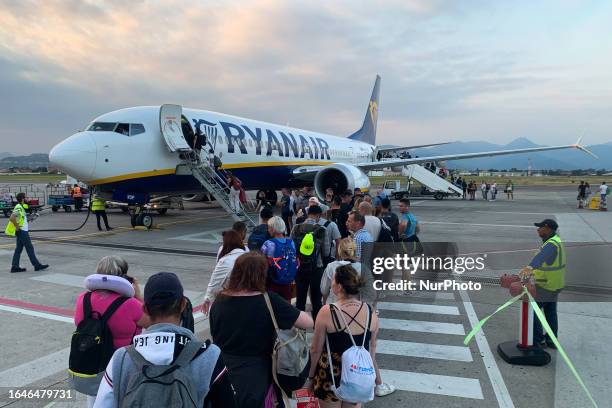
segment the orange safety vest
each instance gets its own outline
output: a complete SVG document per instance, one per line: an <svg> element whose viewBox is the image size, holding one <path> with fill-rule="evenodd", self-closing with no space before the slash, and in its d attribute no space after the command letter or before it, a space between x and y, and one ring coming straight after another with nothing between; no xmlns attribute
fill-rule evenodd
<svg viewBox="0 0 612 408"><path fill-rule="evenodd" d="M72 189L72 194L73 198L80 198L82 197L82 193L80 187L76 186L78 187L74 187L73 191Z"/></svg>

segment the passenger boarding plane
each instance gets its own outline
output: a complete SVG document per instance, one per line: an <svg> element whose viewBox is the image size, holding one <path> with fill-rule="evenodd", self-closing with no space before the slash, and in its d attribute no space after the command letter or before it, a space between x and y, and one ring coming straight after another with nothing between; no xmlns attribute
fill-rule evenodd
<svg viewBox="0 0 612 408"><path fill-rule="evenodd" d="M358 187L366 191L370 184L366 171L384 168L398 168L419 163L571 148L587 151L579 142L569 145L401 159L378 160L380 153L436 145L430 144L400 147L376 147L376 131L379 108L380 76L377 76L361 129L347 137L333 136L204 110L184 109L177 105L147 106L127 108L104 114L94 119L84 130L73 135L53 147L49 156L51 163L63 171L95 188L100 193L115 197L142 195L177 195L199 193L208 187L201 179L183 168L187 159L206 165L212 153L220 159L222 169L229 170L240 179L246 189L276 190L285 187L313 186L320 197L324 196L326 188L331 187L337 192Z"/></svg>

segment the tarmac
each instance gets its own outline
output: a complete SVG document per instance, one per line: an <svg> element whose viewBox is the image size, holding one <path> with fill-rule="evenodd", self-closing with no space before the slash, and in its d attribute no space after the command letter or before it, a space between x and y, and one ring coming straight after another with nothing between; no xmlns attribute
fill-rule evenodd
<svg viewBox="0 0 612 408"><path fill-rule="evenodd" d="M495 283L503 273L515 273L527 264L540 244L533 222L554 217L560 225L560 234L568 243L568 289L562 293L559 308L559 336L561 343L599 406L607 406L612 399L612 354L606 351L612 337L612 278L609 270L612 242L612 213L576 209L576 187L519 187L512 202L500 193L496 201L448 199L440 201L416 198L412 200L413 211L421 225L421 241L456 242L460 255L486 255L486 270L454 277L483 283L483 290L403 293L387 293L379 305L381 322L377 359L382 370L383 380L394 384L398 390L389 396L376 399L366 407L585 407L591 404L556 350L549 350L553 361L544 367L512 366L501 360L496 350L497 344L518 338L518 304L513 305L490 320L472 342L464 346L463 339L476 323L510 298L509 292ZM151 230L135 230L130 227L128 216L116 210L109 211L109 220L114 231L98 232L93 214L83 229L76 231L34 232L43 229L74 229L84 221L86 213L44 212L30 227L37 255L41 261L52 265L47 270L35 273L24 252L21 264L29 271L17 274L9 274L14 241L8 237L0 236L0 263L5 267L0 280L0 407L84 407L84 396L72 393L72 400L12 399L10 391L29 389L69 389L66 372L71 334L74 328L72 317L75 300L83 290L83 278L94 271L99 258L112 253L128 260L130 273L144 285L148 277L159 271L171 271L178 274L194 306L200 305L215 262L214 256L221 242L221 232L231 227L232 221L222 210L206 203L188 203L185 210L172 210L163 216L155 216L156 227ZM202 338L209 338L208 320L196 309L196 333Z"/></svg>

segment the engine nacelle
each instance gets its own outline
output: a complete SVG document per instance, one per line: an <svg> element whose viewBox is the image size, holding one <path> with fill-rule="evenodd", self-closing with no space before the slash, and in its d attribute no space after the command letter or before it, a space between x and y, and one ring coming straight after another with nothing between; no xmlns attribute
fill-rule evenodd
<svg viewBox="0 0 612 408"><path fill-rule="evenodd" d="M317 172L314 181L315 190L319 198L323 199L327 188L333 188L335 195L347 190L353 190L358 187L365 191L369 189L370 183L369 177L360 169L349 164L341 163L337 163L326 167Z"/></svg>
<svg viewBox="0 0 612 408"><path fill-rule="evenodd" d="M196 194L186 194L181 197L185 201L195 202L202 201L208 201L208 199L207 194L203 193L200 193Z"/></svg>

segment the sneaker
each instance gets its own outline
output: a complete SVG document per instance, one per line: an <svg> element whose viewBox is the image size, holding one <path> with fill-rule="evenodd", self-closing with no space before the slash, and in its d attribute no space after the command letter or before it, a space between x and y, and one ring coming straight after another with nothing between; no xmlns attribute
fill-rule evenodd
<svg viewBox="0 0 612 408"><path fill-rule="evenodd" d="M112 227L108 227L107 226L106 231L110 231L114 229Z"/></svg>
<svg viewBox="0 0 612 408"><path fill-rule="evenodd" d="M545 342L547 348L555 349L555 350L557 349L556 345L551 341L553 340L548 340L548 338Z"/></svg>
<svg viewBox="0 0 612 408"><path fill-rule="evenodd" d="M382 397L390 394L394 392L395 392L396 388L393 385L389 384L383 382L383 383L376 385L375 390L375 395L379 397Z"/></svg>
<svg viewBox="0 0 612 408"><path fill-rule="evenodd" d="M25 272L26 270L26 268L16 267L12 267L10 271L12 273Z"/></svg>
<svg viewBox="0 0 612 408"><path fill-rule="evenodd" d="M35 267L35 271L39 271L47 269L50 266L47 264L42 264L40 265Z"/></svg>
<svg viewBox="0 0 612 408"><path fill-rule="evenodd" d="M539 342L534 341L534 346L541 347L539 348L545 349L547 346L547 342L543 340Z"/></svg>

